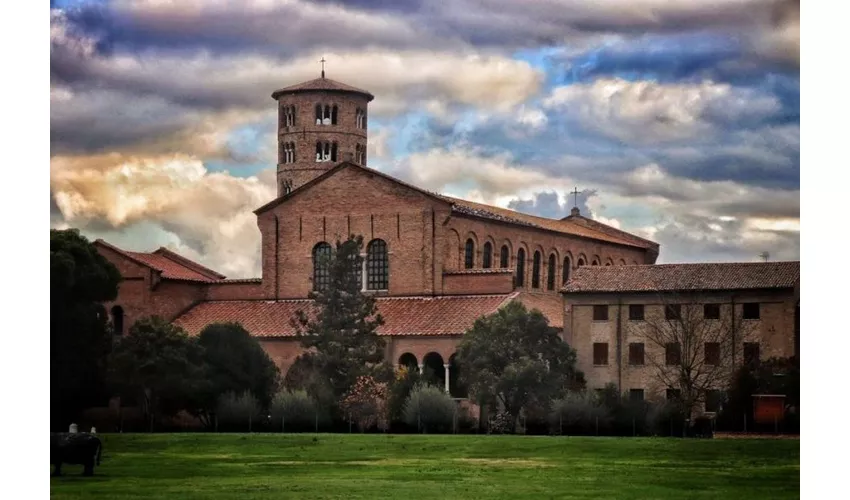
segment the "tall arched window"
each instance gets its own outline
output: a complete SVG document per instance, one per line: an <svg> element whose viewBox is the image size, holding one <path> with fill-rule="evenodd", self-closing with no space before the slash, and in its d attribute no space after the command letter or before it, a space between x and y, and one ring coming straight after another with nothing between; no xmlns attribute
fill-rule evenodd
<svg viewBox="0 0 850 500"><path fill-rule="evenodd" d="M539 251L535 251L533 258L532 281L532 288L540 288L540 282L541 260L541 254Z"/></svg>
<svg viewBox="0 0 850 500"><path fill-rule="evenodd" d="M585 262L583 258L579 258L577 263L577 267L583 267L585 264Z"/></svg>
<svg viewBox="0 0 850 500"><path fill-rule="evenodd" d="M325 242L320 242L313 248L313 289L316 291L326 290L330 284L330 275L329 268L332 250L330 245Z"/></svg>
<svg viewBox="0 0 850 500"><path fill-rule="evenodd" d="M569 280L571 268L571 263L569 257L570 256L565 256L563 266L563 284L565 284Z"/></svg>
<svg viewBox="0 0 850 500"><path fill-rule="evenodd" d="M367 247L367 290L388 290L388 256L387 245L385 241L380 239L375 239L370 242Z"/></svg>
<svg viewBox="0 0 850 500"><path fill-rule="evenodd" d="M114 334L118 336L123 335L124 331L124 313L123 309L120 305L116 305L111 308L112 321L113 325L113 330Z"/></svg>
<svg viewBox="0 0 850 500"><path fill-rule="evenodd" d="M556 270L556 258L554 254L550 254L548 262L547 277L547 290L554 290L555 286Z"/></svg>
<svg viewBox="0 0 850 500"><path fill-rule="evenodd" d="M322 123L322 107L320 104L316 104L315 107L315 115L316 125L321 125Z"/></svg>
<svg viewBox="0 0 850 500"><path fill-rule="evenodd" d="M362 145L358 144L357 143L355 150L355 162L358 164L363 165L364 163L365 153L365 149Z"/></svg>
<svg viewBox="0 0 850 500"><path fill-rule="evenodd" d="M474 242L470 237L466 242L465 246L464 259L464 266L466 269L470 269L474 267Z"/></svg>
<svg viewBox="0 0 850 500"><path fill-rule="evenodd" d="M336 142L320 142L322 141L316 143L316 162L328 162L326 161L336 162L337 160L338 146Z"/></svg>
<svg viewBox="0 0 850 500"><path fill-rule="evenodd" d="M594 259L591 265L594 266L598 266L599 264L598 260Z"/></svg>
<svg viewBox="0 0 850 500"><path fill-rule="evenodd" d="M525 256L525 252L523 248L520 248L517 253L516 274L516 287L524 287L524 276Z"/></svg>
<svg viewBox="0 0 850 500"><path fill-rule="evenodd" d="M333 125L337 125L338 110L338 106L334 105L332 108L331 117L331 124Z"/></svg>
<svg viewBox="0 0 850 500"><path fill-rule="evenodd" d="M492 268L492 245L489 241L484 244L483 248L482 261L482 268Z"/></svg>
<svg viewBox="0 0 850 500"><path fill-rule="evenodd" d="M509 267L509 250L507 245L502 245L500 253L500 268L504 269Z"/></svg>

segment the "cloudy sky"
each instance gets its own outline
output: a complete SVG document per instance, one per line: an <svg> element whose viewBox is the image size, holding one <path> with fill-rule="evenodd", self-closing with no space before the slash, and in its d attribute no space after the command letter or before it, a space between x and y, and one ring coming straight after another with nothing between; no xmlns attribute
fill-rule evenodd
<svg viewBox="0 0 850 500"><path fill-rule="evenodd" d="M259 234L252 211L274 197L276 107L269 94L275 89L319 76L319 58L326 57L328 77L370 90L377 98L370 105L370 166L435 191L551 217L567 215L572 204L566 193L578 186L582 213L661 243L660 262L758 260L760 252L769 251L772 260L799 259L800 150L799 1L751 0L270 0L162 0L62 1L51 1L51 227L80 227L86 235L138 251L167 246L233 277L259 276Z"/></svg>

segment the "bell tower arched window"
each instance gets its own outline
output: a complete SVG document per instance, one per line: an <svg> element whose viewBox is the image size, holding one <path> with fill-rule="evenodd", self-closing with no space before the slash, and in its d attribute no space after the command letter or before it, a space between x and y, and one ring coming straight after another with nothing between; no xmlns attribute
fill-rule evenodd
<svg viewBox="0 0 850 500"><path fill-rule="evenodd" d="M316 142L316 162L336 162L338 154L338 146L336 142L322 141Z"/></svg>
<svg viewBox="0 0 850 500"><path fill-rule="evenodd" d="M365 165L365 146L361 145L362 144L357 144L355 148L355 162L360 165Z"/></svg>

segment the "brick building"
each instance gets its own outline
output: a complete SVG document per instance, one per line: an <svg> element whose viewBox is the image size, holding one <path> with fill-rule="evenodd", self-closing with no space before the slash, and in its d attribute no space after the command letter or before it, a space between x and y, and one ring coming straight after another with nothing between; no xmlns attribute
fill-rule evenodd
<svg viewBox="0 0 850 500"><path fill-rule="evenodd" d="M659 250L658 244L584 217L577 208L563 220L544 218L428 192L366 166L368 104L374 97L367 92L323 77L273 92L279 111L278 197L255 211L261 236L262 277L254 279L230 279L163 248L150 253L130 252L98 240L98 250L119 268L124 278L116 302L107 304L120 334L141 316L159 315L196 334L209 322L238 321L257 337L284 374L301 351L289 322L294 311L306 305L307 292L324 284L324 274L316 258L329 250L336 240L351 234L364 236L363 290L378 296L378 308L387 323L378 331L388 339L387 358L395 362L430 367L441 374L448 389L458 374L452 362L459 336L478 318L515 299L542 311L554 327L563 327L561 287L576 270L586 266L602 268L655 263Z"/></svg>
<svg viewBox="0 0 850 500"><path fill-rule="evenodd" d="M629 392L634 399L662 399L671 394L657 373L661 365L677 366L676 356L693 355L694 364L716 379L715 391L724 389L728 380L724 377L746 360L799 355L799 261L790 262L678 264L584 268L577 270L564 288L564 338L577 352L578 366L585 374L589 388L599 389L610 383L615 384L621 393ZM674 340L666 332L660 335L653 330L660 327L686 329L674 339L692 343L692 348L682 348L680 341L663 344L657 340ZM709 393L706 402L706 411L715 411L713 399ZM716 365L727 369L714 371Z"/></svg>

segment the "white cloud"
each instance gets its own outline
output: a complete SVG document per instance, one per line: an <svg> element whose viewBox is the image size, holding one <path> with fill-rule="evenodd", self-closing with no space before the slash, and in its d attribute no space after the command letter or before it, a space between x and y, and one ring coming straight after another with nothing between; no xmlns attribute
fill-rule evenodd
<svg viewBox="0 0 850 500"><path fill-rule="evenodd" d="M708 81L696 84L663 84L651 81L632 81L616 78L602 78L587 84L578 84L556 87L544 101L544 106L573 115L586 128L607 136L633 143L649 143L688 139L714 132L715 122L731 122L744 119L753 120L768 116L779 111L782 106L774 96L758 94L754 91Z"/></svg>

